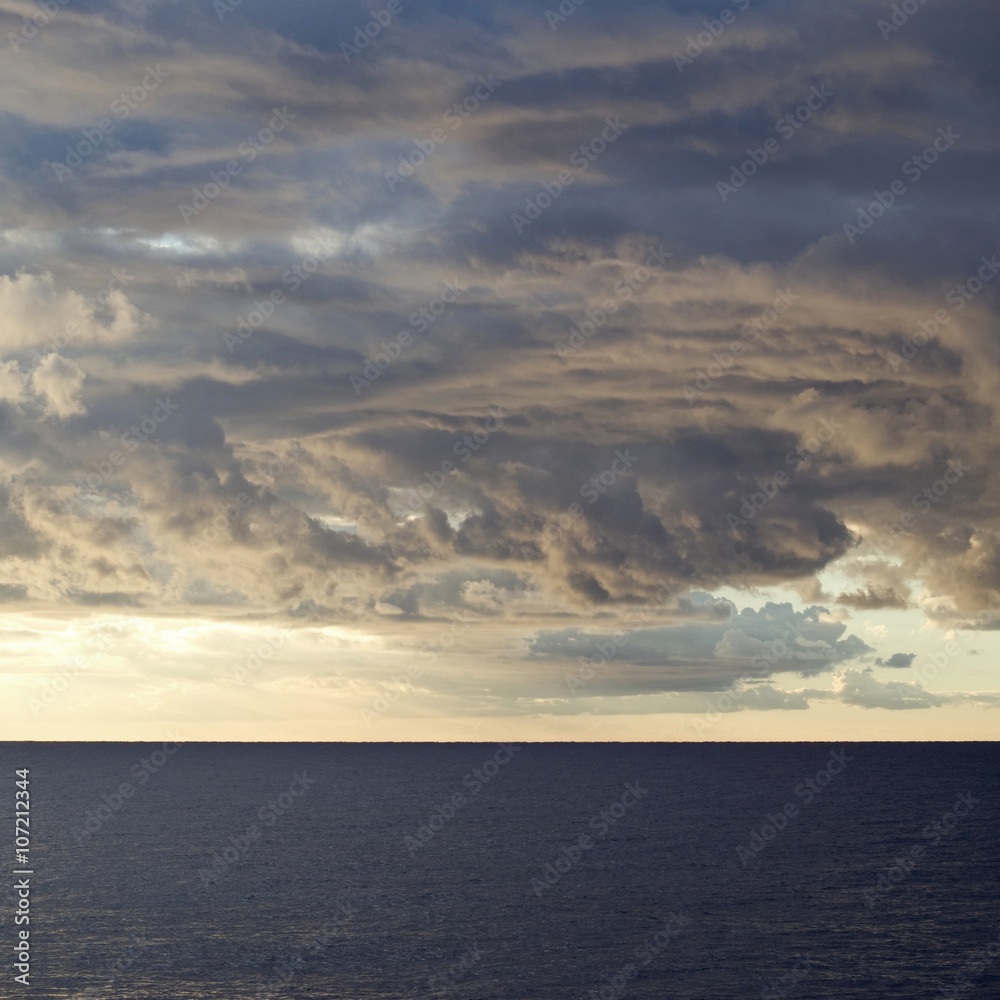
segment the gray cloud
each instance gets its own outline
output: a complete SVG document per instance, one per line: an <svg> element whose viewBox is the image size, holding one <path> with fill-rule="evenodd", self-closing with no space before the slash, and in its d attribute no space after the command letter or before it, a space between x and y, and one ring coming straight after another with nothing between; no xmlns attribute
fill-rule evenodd
<svg viewBox="0 0 1000 1000"><path fill-rule="evenodd" d="M909 605L906 599L891 589L878 589L870 585L864 590L859 589L853 592L840 594L837 598L837 603L849 606L860 610L884 608L895 608L906 609Z"/></svg>
<svg viewBox="0 0 1000 1000"><path fill-rule="evenodd" d="M844 607L866 613L920 607L935 624L997 629L1000 573L996 268L997 68L986 39L994 16L969 0L922 12L886 42L874 26L877 12L851 3L755 7L682 73L674 57L709 8L625 5L609 35L605 16L585 6L555 35L536 6L487 4L472 14L433 2L408 8L355 59L343 55L365 11L319 5L242 5L220 22L203 4L141 5L122 1L68 7L0 71L2 225L0 229L0 541L9 593L30 610L73 609L129 596L150 616L347 623L378 635L479 613L516 663L544 671L620 630L629 608L650 609L616 659L623 671L593 687L620 696L724 688L791 626L801 628L789 655L760 672L825 672L876 651L847 629ZM691 594L814 583L831 568L852 581L802 612L761 599L759 611ZM933 697L850 670L839 691L848 703L917 708ZM716 188L771 138L780 145L726 201ZM791 132L778 126L818 88L834 95ZM802 694L767 694L761 685L747 704L803 708ZM390 191L384 175L417 150L414 174ZM906 186L886 212L871 203L897 179ZM913 168L944 128L960 137ZM870 209L871 224L850 241L844 227ZM613 141L600 138L609 118L625 125ZM502 83L463 106L484 78ZM15 31L21 18L9 4L0 18ZM505 418L485 433L492 407Z"/></svg>
<svg viewBox="0 0 1000 1000"><path fill-rule="evenodd" d="M594 632L575 627L558 630L540 630L529 643L532 658L561 660L595 668L597 676L588 686L606 693L701 690L721 690L740 677L766 677L775 672L795 671L804 676L814 675L872 651L858 636L846 635L847 625L831 620L825 609L814 607L798 613L789 605L768 604L758 610L747 607L724 622L700 622L650 628L622 628L615 632Z"/></svg>
<svg viewBox="0 0 1000 1000"><path fill-rule="evenodd" d="M897 652L884 659L880 657L875 660L876 665L895 668L906 668L910 667L917 654Z"/></svg>
<svg viewBox="0 0 1000 1000"><path fill-rule="evenodd" d="M869 671L845 670L835 680L835 690L840 700L847 704L867 708L881 708L893 710L922 709L941 706L951 700L949 697L928 692L918 684L892 681L880 682L873 677Z"/></svg>

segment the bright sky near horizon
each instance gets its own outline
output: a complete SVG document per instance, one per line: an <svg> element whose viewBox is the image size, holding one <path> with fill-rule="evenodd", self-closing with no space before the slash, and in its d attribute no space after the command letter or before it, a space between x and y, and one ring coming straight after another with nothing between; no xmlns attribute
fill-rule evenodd
<svg viewBox="0 0 1000 1000"><path fill-rule="evenodd" d="M1000 509L997 504L1000 347L997 337L998 12L967 0L896 16L873 0L557 4L231 0L1 0L0 116L0 734L7 739L406 740L772 740L995 739L1000 701Z"/></svg>

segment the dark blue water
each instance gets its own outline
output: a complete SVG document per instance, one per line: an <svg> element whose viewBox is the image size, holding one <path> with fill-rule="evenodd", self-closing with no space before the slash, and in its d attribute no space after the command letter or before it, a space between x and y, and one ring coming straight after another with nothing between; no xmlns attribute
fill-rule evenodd
<svg viewBox="0 0 1000 1000"><path fill-rule="evenodd" d="M526 744L503 751L495 744L221 744L161 745L0 743L3 813L13 815L15 766L31 768L31 974L27 991L14 983L13 822L0 842L4 891L2 995L44 998L416 998L699 998L1000 997L1000 867L997 850L1000 749L996 744Z"/></svg>

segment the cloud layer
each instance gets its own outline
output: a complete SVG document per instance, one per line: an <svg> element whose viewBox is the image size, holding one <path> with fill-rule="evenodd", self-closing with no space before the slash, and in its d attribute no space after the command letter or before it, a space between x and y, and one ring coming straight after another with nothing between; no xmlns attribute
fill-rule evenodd
<svg viewBox="0 0 1000 1000"><path fill-rule="evenodd" d="M739 677L824 673L844 704L918 709L941 701L847 664L910 667L909 654L871 647L848 627L849 615L920 609L939 626L1000 626L997 419L997 66L988 38L995 16L970 0L924 9L884 38L878 5L852 0L822 6L770 2L741 11L709 45L697 41L719 4L583 6L562 23L531 4L411 5L366 37L363 9L248 4L220 14L208 4L73 3L30 32L27 4L3 0L0 15L10 50L1 70L0 232L0 586L15 614L75 614L129 603L154 622L188 615L293 627L350 627L416 649L468 614L488 623L489 654L474 651L485 687L508 691L504 664L564 700L561 675L624 629L630 638L586 695L624 698L721 690ZM803 611L750 596L742 609L691 595L743 588L748 595L789 583L801 588ZM802 708L807 698L755 683L745 705ZM818 578L832 569L851 584L828 594ZM790 651L760 665L791 627Z"/></svg>

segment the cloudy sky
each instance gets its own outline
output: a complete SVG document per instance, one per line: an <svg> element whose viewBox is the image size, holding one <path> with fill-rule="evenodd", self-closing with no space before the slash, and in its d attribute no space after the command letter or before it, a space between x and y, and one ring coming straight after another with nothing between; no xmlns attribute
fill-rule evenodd
<svg viewBox="0 0 1000 1000"><path fill-rule="evenodd" d="M150 739L174 729L200 739L982 739L995 737L1000 701L1000 529L998 445L997 11L985 0L893 6L881 0L630 3L271 0L3 0L0 172L0 720L7 739Z"/></svg>

